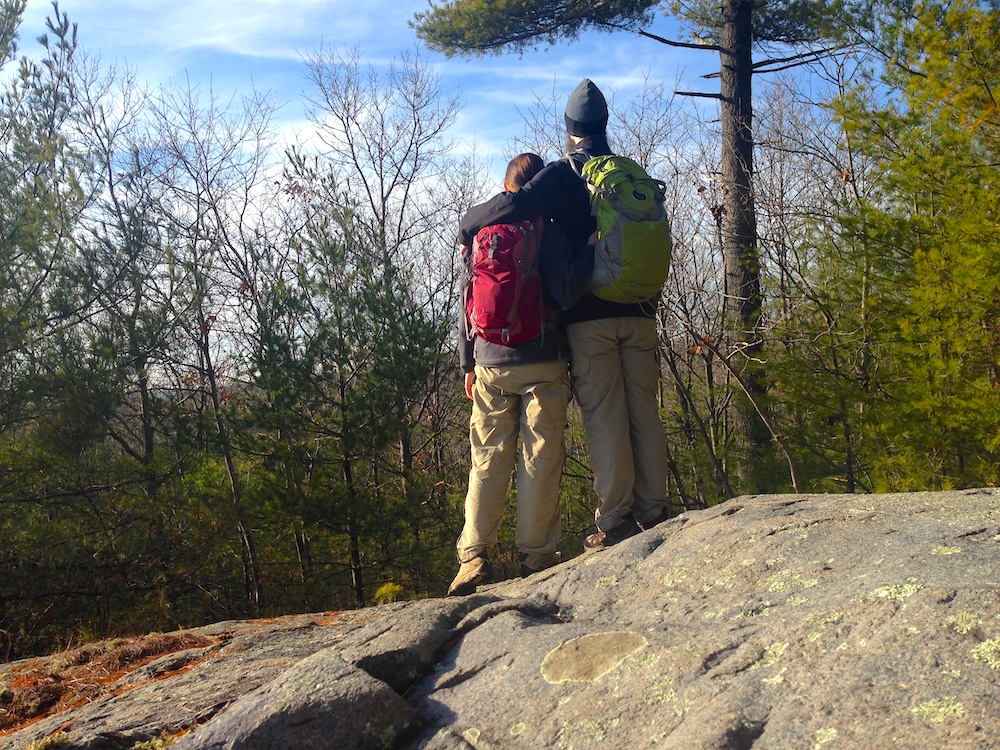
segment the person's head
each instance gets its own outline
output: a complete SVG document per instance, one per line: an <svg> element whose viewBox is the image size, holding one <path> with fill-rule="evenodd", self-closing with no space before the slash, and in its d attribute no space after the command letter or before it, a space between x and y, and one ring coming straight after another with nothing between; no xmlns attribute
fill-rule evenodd
<svg viewBox="0 0 1000 750"><path fill-rule="evenodd" d="M534 177L545 166L541 157L533 153L523 153L516 156L509 162L504 181L504 189L514 193Z"/></svg>
<svg viewBox="0 0 1000 750"><path fill-rule="evenodd" d="M609 116L606 100L597 86L589 79L584 78L577 86L569 96L565 110L565 123L567 135L581 138L592 136L600 136L605 134Z"/></svg>

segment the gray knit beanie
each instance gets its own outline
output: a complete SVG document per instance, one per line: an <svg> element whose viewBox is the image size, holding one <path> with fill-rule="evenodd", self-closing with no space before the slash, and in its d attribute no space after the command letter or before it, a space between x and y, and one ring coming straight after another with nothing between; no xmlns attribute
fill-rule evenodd
<svg viewBox="0 0 1000 750"><path fill-rule="evenodd" d="M583 137L600 135L605 133L609 115L606 101L603 95L596 85L589 79L584 78L577 86L570 95L566 105L565 114L565 121L567 132L571 135Z"/></svg>

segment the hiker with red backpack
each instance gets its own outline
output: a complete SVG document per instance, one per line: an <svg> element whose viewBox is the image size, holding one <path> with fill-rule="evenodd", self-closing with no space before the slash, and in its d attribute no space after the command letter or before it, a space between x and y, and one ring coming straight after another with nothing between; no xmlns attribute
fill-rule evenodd
<svg viewBox="0 0 1000 750"><path fill-rule="evenodd" d="M516 514L515 543L518 547L522 576L556 565L561 559L557 546L560 538L559 486L565 457L564 436L571 393L568 370L569 348L557 320L560 308L571 306L584 290L592 269L592 256L576 253L562 229L537 216L511 223L494 222L488 210L479 205L470 210L461 224L459 238L468 276L458 322L460 363L465 375L465 389L473 404L470 428L472 462L465 505L465 523L456 547L460 568L448 591L448 596L467 595L493 577L488 556L497 539L506 504L507 489L516 463ZM545 165L535 154L522 154L511 160L504 180L505 196L513 193Z"/></svg>
<svg viewBox="0 0 1000 750"><path fill-rule="evenodd" d="M572 388L583 417L599 505L595 513L597 531L584 539L585 548L598 549L615 544L670 517L666 497L666 442L657 402L658 380L656 310L670 260L671 237L664 209L663 187L630 160L613 154L605 136L609 113L604 95L592 81L584 78L571 94L564 109L569 155L550 164L515 193L498 195L482 207L495 221L516 221L528 216L545 216L564 229L574 248L583 248L596 259L589 290L563 316L571 352Z"/></svg>

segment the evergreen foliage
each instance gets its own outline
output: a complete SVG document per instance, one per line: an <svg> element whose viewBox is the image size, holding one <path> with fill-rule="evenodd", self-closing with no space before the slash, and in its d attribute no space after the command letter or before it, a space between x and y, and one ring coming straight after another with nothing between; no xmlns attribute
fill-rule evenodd
<svg viewBox="0 0 1000 750"><path fill-rule="evenodd" d="M1000 384L996 363L998 258L997 247L997 174L1000 113L994 91L1000 42L1000 11L980 3L922 4L884 30L886 47L899 56L880 81L887 91L883 104L870 111L863 92L854 92L844 100L842 115L846 130L871 157L882 194L880 200L859 205L856 212L874 252L872 269L881 282L876 291L888 303L880 310L879 381L871 428L881 449L873 458L877 488L944 488L994 483L997 478L997 450L1000 431Z"/></svg>
<svg viewBox="0 0 1000 750"><path fill-rule="evenodd" d="M586 28L612 29L631 28L651 21L654 9L659 3L654 0L614 0L598 3L582 3L571 0L450 0L440 5L431 4L430 10L417 14L411 23L420 38L431 48L439 50L450 56L456 54L498 54L506 48L520 51L539 42L553 43L562 38L575 38Z"/></svg>
<svg viewBox="0 0 1000 750"><path fill-rule="evenodd" d="M611 2L583 3L566 0L448 0L439 4L431 1L429 10L415 14L411 26L429 47L451 56L457 54L498 54L505 50L518 52L540 43L552 44L561 39L576 39L583 30L592 29L608 31L637 31L651 24L660 5L692 28L692 35L699 44L720 44L723 24L721 4L713 0L654 2L650 0L615 0ZM754 43L800 44L820 41L841 33L845 25L853 25L870 11L870 3L809 0L756 0L753 4L753 27Z"/></svg>
<svg viewBox="0 0 1000 750"><path fill-rule="evenodd" d="M752 12L755 44L773 43L790 45L817 42L833 37L855 18L865 14L864 4L845 0L831 2L812 0L754 0ZM723 23L720 3L713 0L670 0L665 4L672 14L690 26L695 39L717 45L721 40Z"/></svg>

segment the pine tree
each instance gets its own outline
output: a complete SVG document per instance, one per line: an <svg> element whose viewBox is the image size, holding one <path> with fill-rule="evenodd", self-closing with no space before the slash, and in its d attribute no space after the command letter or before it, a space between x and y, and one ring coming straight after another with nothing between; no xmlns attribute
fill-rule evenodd
<svg viewBox="0 0 1000 750"><path fill-rule="evenodd" d="M541 42L552 43L561 38L576 39L583 30L628 31L665 44L718 52L721 60L720 93L712 96L720 101L722 132L723 239L728 347L739 356L748 398L737 392L734 428L740 450L739 475L747 490L769 487L770 479L755 472L772 437L758 411L766 392L766 374L758 364L762 345L760 263L753 195L753 119L751 79L756 69L769 67L769 61L753 64L753 46L812 44L841 27L848 4L792 0L756 3L751 0L725 0L721 2L668 2L669 10L693 27L697 43L671 41L645 31L660 3L643 0L620 0L598 3L580 3L569 0L535 0L512 2L484 2L480 0L448 0L416 15L413 25L426 44L449 55L498 53L505 48L517 51Z"/></svg>
<svg viewBox="0 0 1000 750"><path fill-rule="evenodd" d="M845 129L876 162L874 171L880 175L881 198L856 207L854 226L865 228L862 239L871 250L871 281L881 302L872 314L878 317L877 339L873 341L874 411L870 423L876 450L869 458L875 470L876 489L941 488L993 484L998 477L996 452L1000 442L1000 381L995 352L1000 325L996 305L1000 264L997 234L1000 113L993 86L1000 75L1000 11L964 0L957 3L921 5L912 17L900 16L887 28L883 48L893 60L882 81L882 104L873 110L858 92L844 100L842 113Z"/></svg>

